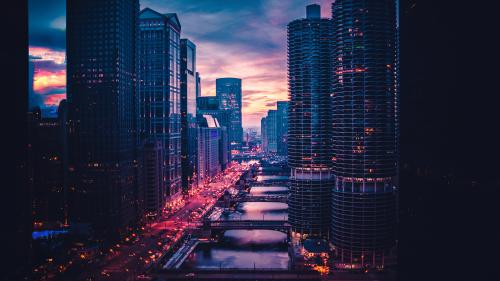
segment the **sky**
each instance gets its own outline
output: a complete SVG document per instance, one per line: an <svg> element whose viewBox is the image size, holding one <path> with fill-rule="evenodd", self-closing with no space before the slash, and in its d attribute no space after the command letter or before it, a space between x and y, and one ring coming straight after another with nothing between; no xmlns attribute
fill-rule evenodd
<svg viewBox="0 0 500 281"><path fill-rule="evenodd" d="M305 17L305 6L314 3L322 5L322 17L331 17L330 7L332 0L165 0L140 0L141 9L148 7L162 13L177 13L182 27L181 38L188 38L197 45L197 69L202 79L202 95L215 95L215 79L221 77L234 77L242 79L243 127L259 127L261 118L266 115L267 110L275 109L277 100L287 100L286 25L292 20ZM65 36L65 0L29 0L29 32L30 58L35 63L34 93L30 98L30 106L39 105L45 115L54 114L59 101L66 97Z"/></svg>

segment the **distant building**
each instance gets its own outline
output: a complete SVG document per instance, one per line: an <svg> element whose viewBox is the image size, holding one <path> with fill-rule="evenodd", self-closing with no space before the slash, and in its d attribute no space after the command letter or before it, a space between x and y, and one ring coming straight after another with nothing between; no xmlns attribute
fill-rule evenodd
<svg viewBox="0 0 500 281"><path fill-rule="evenodd" d="M74 0L67 2L66 52L67 56L67 93L69 113L70 152L71 158L70 167L73 180L70 187L72 200L70 217L74 222L87 223L92 226L96 237L107 237L114 241L126 232L127 227L136 223L138 216L136 207L135 188L136 183L134 163L136 159L135 112L134 106L136 61L137 23L139 8L139 0Z"/></svg>
<svg viewBox="0 0 500 281"><path fill-rule="evenodd" d="M265 117L264 116L261 120L261 147L263 152L267 152L268 148L267 128L267 118Z"/></svg>
<svg viewBox="0 0 500 281"><path fill-rule="evenodd" d="M221 130L217 121L217 119L209 115L200 116L198 132L198 148L199 152L198 165L198 180L202 182L216 175L221 170L219 158L219 150L221 134Z"/></svg>
<svg viewBox="0 0 500 281"><path fill-rule="evenodd" d="M221 169L225 170L228 165L230 161L230 156L229 135L227 127L223 126L219 120L227 120L227 111L223 111L219 109L219 99L215 96L203 96L198 98L198 115L210 115L216 119L221 131L220 136L220 161Z"/></svg>
<svg viewBox="0 0 500 281"><path fill-rule="evenodd" d="M182 189L185 195L188 193L188 189L195 175L197 158L197 124L196 120L198 87L199 87L197 79L199 79L196 70L196 45L187 39L181 39L181 112L181 142L182 176Z"/></svg>
<svg viewBox="0 0 500 281"><path fill-rule="evenodd" d="M148 139L156 139L161 141L164 147L163 180L161 192L166 201L172 200L180 196L181 186L181 73L181 55L180 40L181 26L175 13L162 14L148 8L140 12L139 19L138 44L139 48L138 69L138 126L139 142ZM189 110L192 110L193 102L191 98Z"/></svg>
<svg viewBox="0 0 500 281"><path fill-rule="evenodd" d="M288 101L277 101L277 113L276 117L277 125L277 134L276 138L277 142L277 154L280 155L286 156L288 152L287 143L288 145Z"/></svg>
<svg viewBox="0 0 500 281"><path fill-rule="evenodd" d="M199 73L200 72L196 72L195 78L196 80L196 98L201 97L201 77Z"/></svg>
<svg viewBox="0 0 500 281"><path fill-rule="evenodd" d="M217 118L220 117L219 102L218 98L215 96L202 96L197 98L197 106L198 114L201 115L210 115Z"/></svg>
<svg viewBox="0 0 500 281"><path fill-rule="evenodd" d="M161 214L161 212L164 202L164 196L162 188L163 180L164 176L163 172L164 172L163 166L165 153L163 143L159 140L144 140L142 147L142 157L141 161L142 169L141 180L140 184L143 186L144 206L145 215L149 217L155 217Z"/></svg>
<svg viewBox="0 0 500 281"><path fill-rule="evenodd" d="M267 115L266 122L266 128L267 148L267 152L269 153L273 153L273 154L277 152L277 133L278 129L277 118L277 111L275 110L269 110Z"/></svg>
<svg viewBox="0 0 500 281"><path fill-rule="evenodd" d="M331 116L332 110L331 93L332 95L331 23L329 19L321 18L319 5L308 5L306 18L294 20L288 24L288 67L289 95L288 162L291 169L290 183L289 220L292 227L292 231L304 237L314 236L328 238L331 220L331 190L334 183L332 157L332 121Z"/></svg>
<svg viewBox="0 0 500 281"><path fill-rule="evenodd" d="M221 125L227 127L231 150L240 150L241 148L243 135L242 118L242 80L237 78L218 78L216 81L216 95L219 101L219 107L223 114L228 116L220 116Z"/></svg>

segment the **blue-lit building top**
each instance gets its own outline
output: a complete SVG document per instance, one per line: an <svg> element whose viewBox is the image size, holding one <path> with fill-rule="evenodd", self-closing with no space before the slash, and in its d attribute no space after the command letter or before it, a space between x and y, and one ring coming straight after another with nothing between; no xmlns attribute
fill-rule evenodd
<svg viewBox="0 0 500 281"><path fill-rule="evenodd" d="M229 141L232 150L233 149L240 150L243 138L242 117L242 80L238 78L218 78L216 81L216 95L219 100L219 109L226 115L224 118L220 117L221 125L226 127L228 131Z"/></svg>

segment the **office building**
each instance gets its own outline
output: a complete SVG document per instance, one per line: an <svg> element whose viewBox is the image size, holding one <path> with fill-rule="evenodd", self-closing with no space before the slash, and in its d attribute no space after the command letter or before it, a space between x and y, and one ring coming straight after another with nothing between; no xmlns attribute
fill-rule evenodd
<svg viewBox="0 0 500 281"><path fill-rule="evenodd" d="M197 149L197 133L196 128L197 124L196 120L198 85L196 73L196 45L187 39L180 39L181 55L181 144L182 178L182 189L184 194L187 194L189 188L196 173L195 172Z"/></svg>
<svg viewBox="0 0 500 281"><path fill-rule="evenodd" d="M67 92L69 115L70 153L71 157L70 168L72 177L70 218L75 222L90 225L96 237L108 237L114 240L126 231L126 227L136 223L137 216L135 190L136 179L134 169L135 147L135 112L134 108L136 57L136 29L139 6L138 0L113 1L109 0L76 0L67 2L66 20Z"/></svg>
<svg viewBox="0 0 500 281"><path fill-rule="evenodd" d="M325 18L321 18L319 5L308 5L307 10L307 17L293 21L288 24L288 72L289 94L288 161L291 171L290 181L289 220L292 226L292 231L303 238L311 236L328 237L331 218L331 191L333 184L332 161L331 95L332 91L331 79L332 73L331 48L331 21Z"/></svg>
<svg viewBox="0 0 500 281"><path fill-rule="evenodd" d="M138 87L137 102L139 143L146 139L156 139L162 141L164 154L162 192L165 202L174 200L180 196L181 192L181 77L181 55L180 40L181 26L176 13L162 14L147 8L141 11L139 16L138 45Z"/></svg>
<svg viewBox="0 0 500 281"><path fill-rule="evenodd" d="M225 115L220 117L221 126L225 126L228 131L229 141L231 150L240 150L243 136L242 119L242 80L237 78L218 78L216 81L216 95L219 101L219 109L221 110L221 114Z"/></svg>
<svg viewBox="0 0 500 281"><path fill-rule="evenodd" d="M333 76L333 127L334 169L336 176L332 197L332 227L331 240L337 251L336 264L340 267L382 267L388 263L391 249L395 243L397 175L398 168L397 103L397 54L396 9L394 0L369 1L337 0L332 5L334 43L333 48L334 71Z"/></svg>
<svg viewBox="0 0 500 281"><path fill-rule="evenodd" d="M221 133L220 127L216 118L210 115L203 115L199 117L198 140L198 152L199 150L198 165L199 169L198 176L198 180L202 183L217 175L221 170L219 158L220 157L219 152Z"/></svg>

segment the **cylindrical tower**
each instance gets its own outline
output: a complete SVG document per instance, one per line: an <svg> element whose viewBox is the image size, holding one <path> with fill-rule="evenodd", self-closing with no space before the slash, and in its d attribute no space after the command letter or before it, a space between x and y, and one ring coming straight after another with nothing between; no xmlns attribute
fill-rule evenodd
<svg viewBox="0 0 500 281"><path fill-rule="evenodd" d="M335 183L332 194L332 226L331 239L338 253L338 265L349 267L377 266L382 267L388 262L388 254L395 242L396 210L396 185L398 156L397 103L397 52L396 13L395 0L337 0L332 4L333 48L333 140Z"/></svg>
<svg viewBox="0 0 500 281"><path fill-rule="evenodd" d="M289 102L288 156L291 173L290 181L291 189L289 204L289 220L292 226L292 231L305 237L310 236L328 237L331 218L331 189L333 185L332 160L331 99L332 88L331 81L332 72L331 47L331 20L321 18L319 5L308 5L306 18L295 20L288 24L288 79L290 103Z"/></svg>

